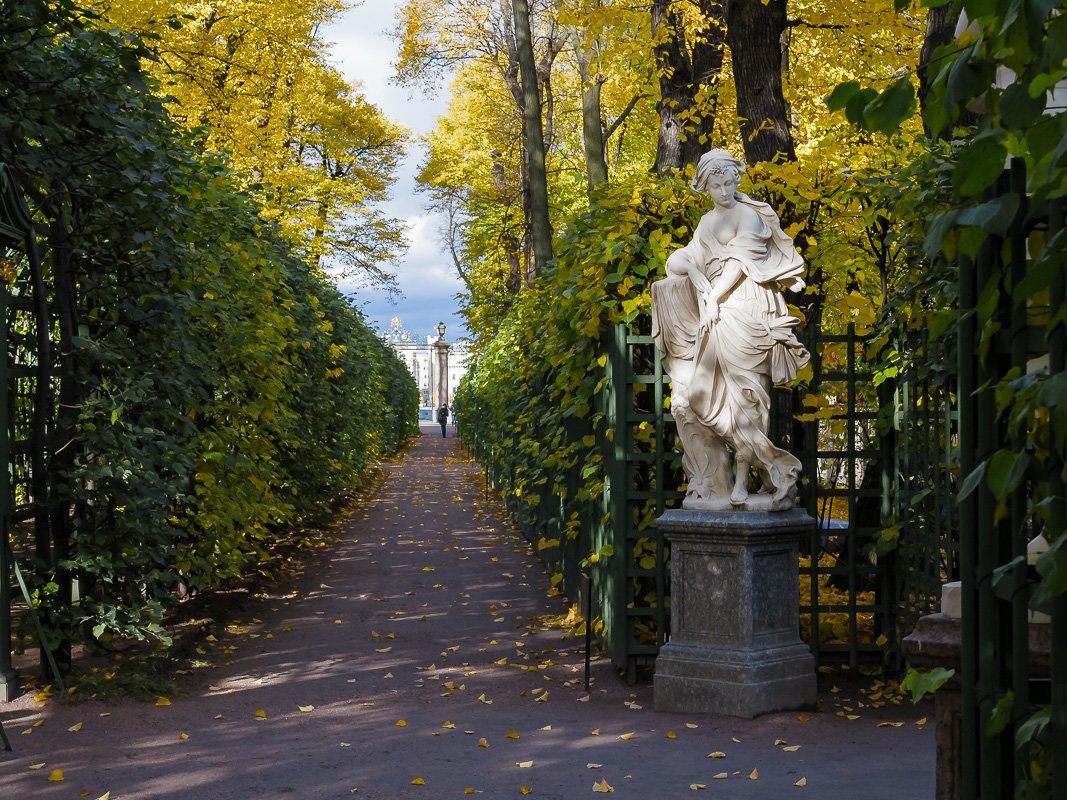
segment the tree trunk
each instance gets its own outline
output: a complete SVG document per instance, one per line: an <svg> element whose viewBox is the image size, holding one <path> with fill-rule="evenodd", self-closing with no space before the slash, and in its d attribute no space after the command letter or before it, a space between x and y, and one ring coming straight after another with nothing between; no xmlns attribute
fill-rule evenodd
<svg viewBox="0 0 1067 800"><path fill-rule="evenodd" d="M602 81L598 75L592 75L590 71L591 61L591 52L582 45L579 32L575 29L572 34L582 87L582 131L587 178L587 189L592 207L594 189L608 181L608 170L605 152L605 142L601 103L601 93Z"/></svg>
<svg viewBox="0 0 1067 800"><path fill-rule="evenodd" d="M783 160L795 160L796 154L789 122L789 110L782 91L782 56L781 37L787 27L786 0L726 0L726 43L731 50L739 116L746 163L753 164Z"/></svg>
<svg viewBox="0 0 1067 800"><path fill-rule="evenodd" d="M930 92L933 81L941 67L940 63L931 63L938 48L953 41L956 26L959 19L959 13L952 3L929 9L923 43L916 71L919 80L918 99L920 110L924 113L930 98ZM963 127L977 126L980 116L963 108L956 124ZM945 138L950 134L950 130L932 131L924 120L924 131L929 138Z"/></svg>
<svg viewBox="0 0 1067 800"><path fill-rule="evenodd" d="M660 177L667 177L682 168L684 164L682 149L682 124L678 117L692 105L692 79L691 64L686 56L684 44L684 31L680 14L670 11L670 0L653 0L651 11L651 27L657 71L659 75L660 95L657 102L657 110L659 117L655 171Z"/></svg>
<svg viewBox="0 0 1067 800"><path fill-rule="evenodd" d="M700 0L699 7L707 19L706 27L694 33L691 54L687 46L683 19L681 13L671 8L671 0L653 0L651 9L652 31L660 90L657 108L660 119L655 170L658 175L667 176L689 164L695 164L703 153L711 147L715 120L715 99L713 94L701 103L701 88L715 85L721 73L723 58L724 28L724 7L718 0Z"/></svg>
<svg viewBox="0 0 1067 800"><path fill-rule="evenodd" d="M532 249L532 261L528 276L528 283L532 281L552 258L551 228L548 211L547 180L545 164L545 152L537 74L534 56L527 0L513 0L512 7L514 18L516 47L523 93L523 126L526 141L530 188L530 234Z"/></svg>

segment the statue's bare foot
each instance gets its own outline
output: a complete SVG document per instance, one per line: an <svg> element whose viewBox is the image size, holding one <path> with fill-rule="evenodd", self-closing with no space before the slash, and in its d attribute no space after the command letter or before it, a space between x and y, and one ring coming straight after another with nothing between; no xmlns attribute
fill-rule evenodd
<svg viewBox="0 0 1067 800"><path fill-rule="evenodd" d="M749 494L746 488L741 485L736 485L731 493L730 497L731 503L739 505L747 501Z"/></svg>

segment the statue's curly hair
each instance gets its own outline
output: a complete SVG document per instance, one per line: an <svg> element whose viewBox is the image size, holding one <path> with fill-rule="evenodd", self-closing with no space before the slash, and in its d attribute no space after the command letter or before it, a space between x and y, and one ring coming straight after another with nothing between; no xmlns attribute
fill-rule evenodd
<svg viewBox="0 0 1067 800"><path fill-rule="evenodd" d="M706 183L711 175L732 175L738 179L746 170L745 163L733 157L728 151L721 149L713 149L702 156L697 165L694 177L690 185L695 192L704 193Z"/></svg>

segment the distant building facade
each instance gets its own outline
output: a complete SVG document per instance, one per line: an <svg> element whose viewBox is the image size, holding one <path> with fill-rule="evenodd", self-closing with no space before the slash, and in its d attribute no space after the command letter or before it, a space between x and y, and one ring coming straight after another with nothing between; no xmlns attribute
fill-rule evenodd
<svg viewBox="0 0 1067 800"><path fill-rule="evenodd" d="M435 396L436 376L436 361L433 343L437 338L436 334L427 336L411 334L404 329L399 318L393 318L390 329L382 336L404 362L413 376L420 393L422 407L437 407L441 401ZM447 360L449 396L446 401L450 404L461 379L466 374L468 353L464 346L453 342L450 346Z"/></svg>

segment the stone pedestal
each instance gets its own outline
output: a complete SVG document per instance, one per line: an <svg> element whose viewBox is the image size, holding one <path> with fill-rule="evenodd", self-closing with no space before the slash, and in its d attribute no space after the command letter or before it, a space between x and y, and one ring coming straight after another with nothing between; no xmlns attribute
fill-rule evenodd
<svg viewBox="0 0 1067 800"><path fill-rule="evenodd" d="M960 686L962 633L959 614L942 613L921 617L912 633L902 639L902 650L910 667L925 671L938 667L955 670L956 674L934 693L934 714L936 725L936 777L935 800L959 800L962 780L962 764L961 760L963 733L961 714L961 690ZM1051 628L1046 624L1030 624L1028 633L1031 677L1046 677L1050 674ZM946 584L942 605L944 612L951 612L959 607L958 589Z"/></svg>
<svg viewBox="0 0 1067 800"><path fill-rule="evenodd" d="M671 545L671 638L659 651L654 679L654 705L660 711L715 713L750 718L764 713L814 706L817 690L813 655L799 637L798 543L816 522L800 508L777 512L714 511L683 509L667 511L656 523Z"/></svg>

